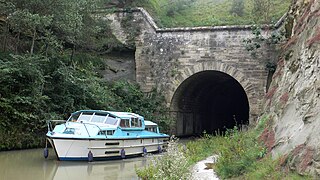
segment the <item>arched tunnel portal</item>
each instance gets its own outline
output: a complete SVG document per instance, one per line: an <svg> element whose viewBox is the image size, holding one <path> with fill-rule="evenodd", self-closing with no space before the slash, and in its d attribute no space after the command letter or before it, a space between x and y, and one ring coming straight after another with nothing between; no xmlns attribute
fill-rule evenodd
<svg viewBox="0 0 320 180"><path fill-rule="evenodd" d="M199 72L191 76L182 82L175 92L171 102L171 110L176 119L176 130L175 135L180 136L201 135L204 131L209 134L213 134L217 132L222 132L235 126L243 125L249 123L249 104L247 96L243 88L239 82L228 74L218 71L208 70Z"/></svg>

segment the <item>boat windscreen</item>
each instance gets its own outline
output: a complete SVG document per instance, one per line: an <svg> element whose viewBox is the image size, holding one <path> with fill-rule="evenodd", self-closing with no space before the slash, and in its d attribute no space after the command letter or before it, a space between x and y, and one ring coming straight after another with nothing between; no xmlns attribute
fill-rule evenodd
<svg viewBox="0 0 320 180"><path fill-rule="evenodd" d="M94 114L93 118L92 118L91 122L102 123L103 123L106 118L106 115L102 114Z"/></svg>
<svg viewBox="0 0 320 180"><path fill-rule="evenodd" d="M72 121L73 122L77 121L77 120L79 117L81 113L75 113L70 116L72 117L69 117L68 121Z"/></svg>
<svg viewBox="0 0 320 180"><path fill-rule="evenodd" d="M106 120L105 122L106 124L115 125L117 124L117 120L119 120L117 118L110 115L109 115Z"/></svg>
<svg viewBox="0 0 320 180"><path fill-rule="evenodd" d="M89 122L92 116L92 113L83 113L79 116L78 121L80 121Z"/></svg>

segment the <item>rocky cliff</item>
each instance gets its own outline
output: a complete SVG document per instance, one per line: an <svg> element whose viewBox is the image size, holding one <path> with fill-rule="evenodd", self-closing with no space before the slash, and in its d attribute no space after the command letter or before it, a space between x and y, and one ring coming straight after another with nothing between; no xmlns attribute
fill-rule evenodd
<svg viewBox="0 0 320 180"><path fill-rule="evenodd" d="M320 177L320 0L293 0L288 16L286 24L286 35L288 38L287 42L282 45L282 52L278 62L277 70L274 74L272 83L265 97L265 113L268 114L273 123L269 128L265 130L264 134L272 151L273 157L281 156L285 157L290 168L295 170L299 173L310 173L317 177Z"/></svg>

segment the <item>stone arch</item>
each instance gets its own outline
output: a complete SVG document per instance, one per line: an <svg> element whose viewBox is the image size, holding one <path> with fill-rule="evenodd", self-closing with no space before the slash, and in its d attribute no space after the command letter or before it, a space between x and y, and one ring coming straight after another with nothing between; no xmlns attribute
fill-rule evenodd
<svg viewBox="0 0 320 180"><path fill-rule="evenodd" d="M187 67L180 71L180 73L175 79L171 81L169 90L166 96L166 101L171 103L175 92L181 84L183 82L192 75L202 71L211 70L219 71L225 73L229 75L239 82L247 94L250 106L251 108L251 101L250 101L254 95L254 90L253 86L250 82L241 71L238 70L234 67L218 61L213 61L211 62L203 62L196 65Z"/></svg>
<svg viewBox="0 0 320 180"><path fill-rule="evenodd" d="M238 90L232 92L241 91L239 96L241 100L247 108L244 108L246 116L241 115L242 119L246 119L246 123L238 123L241 121L234 123L230 122L231 116L231 109L226 118L225 113L220 113L221 117L217 115L214 119L219 119L219 121L215 120L215 122L209 122L210 127L209 132L212 133L217 129L221 130L224 125L224 129L231 128L236 124L245 124L249 123L250 105L251 107L250 99L254 94L253 86L243 73L232 66L219 62L202 62L193 66L187 67L181 71L181 72L171 83L172 86L169 91L168 97L173 115L176 115L176 126L174 131L173 129L173 134L182 135L200 134L205 129L202 127L208 127L208 121L205 125L202 118L211 116L211 110L215 108L211 108L210 113L206 112L206 116L199 115L200 105L204 98L203 94L206 94L204 86L212 91L213 86L214 87L220 90L220 86L216 85L208 85L200 78L209 78L213 77L218 82L219 78L226 79L227 85L222 86L226 87L231 85ZM197 78L202 81L198 85L202 87L197 89L196 85L190 85L190 80L192 84L197 83ZM197 95L193 95L192 98L188 97L192 91L196 91L201 97ZM184 108L181 112L181 102L186 100L183 104ZM219 96L213 94L211 91L210 98ZM231 97L223 100L225 101L230 100L234 101ZM201 127L195 124L198 123L202 123ZM233 112L235 109L239 111L239 105L238 108L233 108ZM212 104L212 101L204 100ZM223 111L229 111L225 107ZM222 98L218 98L220 103ZM214 105L214 107L219 107L219 105ZM221 103L225 105L228 103ZM220 121L222 118L224 122ZM175 95L176 92L179 95ZM191 108L197 106L197 108Z"/></svg>

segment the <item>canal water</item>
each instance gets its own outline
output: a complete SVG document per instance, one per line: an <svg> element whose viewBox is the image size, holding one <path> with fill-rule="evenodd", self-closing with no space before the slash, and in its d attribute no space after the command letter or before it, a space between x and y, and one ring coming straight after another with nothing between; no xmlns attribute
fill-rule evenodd
<svg viewBox="0 0 320 180"><path fill-rule="evenodd" d="M138 178L135 172L135 168L145 167L152 157L140 157L121 160L109 161L85 162L80 162L58 161L56 159L53 149L49 149L49 156L46 160L43 156L43 149L32 149L28 150L10 151L4 152L0 152L0 180L120 180L134 180Z"/></svg>

